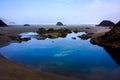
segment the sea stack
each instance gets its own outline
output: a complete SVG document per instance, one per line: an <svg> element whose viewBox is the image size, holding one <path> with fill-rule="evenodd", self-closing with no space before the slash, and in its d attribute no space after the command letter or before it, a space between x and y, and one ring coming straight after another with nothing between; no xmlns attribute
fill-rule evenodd
<svg viewBox="0 0 120 80"><path fill-rule="evenodd" d="M104 20L99 24L95 26L114 26L115 25L112 21L106 20Z"/></svg>
<svg viewBox="0 0 120 80"><path fill-rule="evenodd" d="M63 26L63 23L61 22L57 22L57 24L55 25L59 26Z"/></svg>
<svg viewBox="0 0 120 80"><path fill-rule="evenodd" d="M120 20L109 32L105 33L105 35L100 37L91 39L91 43L100 45L101 46L105 47L118 48L120 49Z"/></svg>
<svg viewBox="0 0 120 80"><path fill-rule="evenodd" d="M24 26L30 26L30 24L24 24Z"/></svg>
<svg viewBox="0 0 120 80"><path fill-rule="evenodd" d="M0 21L0 26L2 27L3 26L7 26L6 22L5 24L1 19Z"/></svg>

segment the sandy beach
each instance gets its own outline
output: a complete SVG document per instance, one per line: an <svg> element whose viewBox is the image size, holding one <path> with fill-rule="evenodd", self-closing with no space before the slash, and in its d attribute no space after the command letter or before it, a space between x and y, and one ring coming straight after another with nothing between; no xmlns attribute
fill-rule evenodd
<svg viewBox="0 0 120 80"><path fill-rule="evenodd" d="M0 70L0 80L76 80L78 79L74 79L66 77L56 75L44 72L40 72L32 70L31 69L18 64L10 61L5 58L1 55L0 56L0 65L1 63ZM8 44L11 40L9 36L15 36L21 33L28 32L36 32L38 28L52 28L50 27L55 28L60 28L62 27L58 27L52 26L51 27L45 26L40 26L36 27L32 26L20 26L18 27L15 26L11 27L0 27L0 46L2 47L6 45L8 45ZM104 35L104 34L110 30L108 27L87 27L73 26L75 27L69 26L62 26L71 30L77 30L82 32L93 33L94 33L92 37L93 38Z"/></svg>

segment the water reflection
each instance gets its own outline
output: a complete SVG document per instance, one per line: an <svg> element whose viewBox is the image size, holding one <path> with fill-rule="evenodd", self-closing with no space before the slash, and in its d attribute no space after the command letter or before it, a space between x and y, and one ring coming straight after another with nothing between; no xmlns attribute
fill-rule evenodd
<svg viewBox="0 0 120 80"><path fill-rule="evenodd" d="M120 65L120 49L111 48L107 47L104 47L104 48L108 53L115 62L119 65Z"/></svg>
<svg viewBox="0 0 120 80"><path fill-rule="evenodd" d="M78 37L76 37L85 33L80 33L74 34L76 33L71 33L66 36L66 38L62 38L50 39L48 38L44 40L37 40L36 38L32 38L29 41L20 43L13 43L0 49L1 54L10 60L21 64L32 68L37 70L44 71L61 75L73 77L78 78L85 80L120 80L120 77L117 75L120 75L120 68L111 58L105 50L101 47L94 45L93 45L88 41L90 40L82 40Z"/></svg>

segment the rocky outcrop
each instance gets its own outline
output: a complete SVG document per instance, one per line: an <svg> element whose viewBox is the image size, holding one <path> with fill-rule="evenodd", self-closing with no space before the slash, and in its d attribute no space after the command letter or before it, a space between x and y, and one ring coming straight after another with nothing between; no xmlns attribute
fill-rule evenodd
<svg viewBox="0 0 120 80"><path fill-rule="evenodd" d="M91 39L91 43L100 45L101 46L115 48L119 48L120 50L120 20L109 32L105 33L105 35L100 37Z"/></svg>
<svg viewBox="0 0 120 80"><path fill-rule="evenodd" d="M0 21L0 26L6 26L8 25L1 20Z"/></svg>
<svg viewBox="0 0 120 80"><path fill-rule="evenodd" d="M57 22L56 26L63 26L63 23L61 22Z"/></svg>
<svg viewBox="0 0 120 80"><path fill-rule="evenodd" d="M96 26L114 26L115 25L112 21L106 20L104 20L99 24Z"/></svg>
<svg viewBox="0 0 120 80"><path fill-rule="evenodd" d="M55 29L51 28L46 30L47 29L41 28L39 29L38 29L37 33L39 34L38 38L39 40L43 40L47 38L55 38L62 37L62 38L66 37L68 33L72 33L71 32L70 30L65 28Z"/></svg>

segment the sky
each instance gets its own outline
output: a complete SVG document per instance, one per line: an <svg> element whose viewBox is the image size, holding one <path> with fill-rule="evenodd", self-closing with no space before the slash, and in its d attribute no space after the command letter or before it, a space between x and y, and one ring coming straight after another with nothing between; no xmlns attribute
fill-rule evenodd
<svg viewBox="0 0 120 80"><path fill-rule="evenodd" d="M110 20L116 23L120 20L120 0L0 0L0 17L16 23L17 24L27 24L25 23L32 24L55 24L55 23L60 21L61 22L64 24L95 24L99 23L103 20Z"/></svg>

